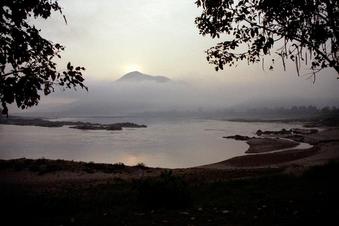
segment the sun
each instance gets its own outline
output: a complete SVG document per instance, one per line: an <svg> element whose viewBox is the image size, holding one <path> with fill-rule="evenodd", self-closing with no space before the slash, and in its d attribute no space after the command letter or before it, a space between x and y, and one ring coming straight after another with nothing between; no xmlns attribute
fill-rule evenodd
<svg viewBox="0 0 339 226"><path fill-rule="evenodd" d="M129 64L124 67L124 72L126 73L134 71L138 71L140 72L142 71L142 67L140 65L136 64Z"/></svg>

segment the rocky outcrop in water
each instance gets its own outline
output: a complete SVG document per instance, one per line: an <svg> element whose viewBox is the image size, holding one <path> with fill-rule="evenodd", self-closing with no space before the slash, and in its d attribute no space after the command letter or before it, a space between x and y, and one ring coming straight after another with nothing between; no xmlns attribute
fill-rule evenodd
<svg viewBox="0 0 339 226"><path fill-rule="evenodd" d="M76 121L78 122L62 121L51 121L43 119L37 118L26 118L16 117L12 117L7 119L2 119L0 120L0 124L12 125L27 126L53 127L71 126L69 127L71 128L85 130L121 130L124 128L145 128L148 126L144 125L141 125L133 123L127 122L108 124L91 123Z"/></svg>
<svg viewBox="0 0 339 226"><path fill-rule="evenodd" d="M319 131L316 129L307 129L297 128L293 128L288 130L284 129L277 131L267 131L257 130L256 135L259 136L265 135L274 136L279 136L279 137L287 135L305 135L317 133Z"/></svg>
<svg viewBox="0 0 339 226"><path fill-rule="evenodd" d="M86 123L74 126L69 127L71 128L85 130L121 130L124 128L146 128L146 125L139 125L134 123L130 123L126 122L127 123L104 124L98 124Z"/></svg>
<svg viewBox="0 0 339 226"><path fill-rule="evenodd" d="M222 137L228 139L232 139L236 140L245 141L251 139L251 138L247 136L237 135L232 135L234 136L230 136Z"/></svg>

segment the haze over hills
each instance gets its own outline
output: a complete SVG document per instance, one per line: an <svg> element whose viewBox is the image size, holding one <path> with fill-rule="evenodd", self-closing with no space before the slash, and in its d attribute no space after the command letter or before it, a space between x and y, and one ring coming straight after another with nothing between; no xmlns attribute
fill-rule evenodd
<svg viewBox="0 0 339 226"><path fill-rule="evenodd" d="M107 81L88 84L89 92L80 91L76 92L70 90L66 92L57 91L47 97L43 97L41 102L38 107L29 109L28 112L64 115L119 115L136 114L150 112L155 115L167 112L172 115L175 113L186 112L196 112L200 114L204 112L225 112L224 109L231 109L236 111L247 112L247 109L263 108L267 107L272 108L283 107L287 108L301 105L306 106L313 105L318 107L331 106L339 106L337 95L333 95L333 91L329 90L318 92L314 92L320 90L324 90L320 83L311 86L311 93L307 83L304 80L302 85L303 89L291 86L287 94L285 86L274 86L274 83L269 86L261 85L260 90L256 84L240 83L235 87L233 83L219 83L213 79L207 80L202 83L197 83L193 80L186 80L180 81L172 80L164 76L155 76L136 71L125 74L115 81ZM14 105L10 112L18 112Z"/></svg>
<svg viewBox="0 0 339 226"><path fill-rule="evenodd" d="M119 79L118 78L117 82L139 82L150 81L159 82L164 83L162 82L167 82L171 81L170 79L164 76L155 76L144 74L138 71L132 71L134 72L130 72L124 75Z"/></svg>
<svg viewBox="0 0 339 226"><path fill-rule="evenodd" d="M142 73L138 71L133 71L124 75L112 83L103 83L92 85L88 93L80 96L75 101L60 108L62 114L69 115L121 115L145 112L171 111L178 109L183 109L187 110L197 105L194 101L192 97L188 97L188 90L189 88L186 84L174 81L164 76L155 76Z"/></svg>

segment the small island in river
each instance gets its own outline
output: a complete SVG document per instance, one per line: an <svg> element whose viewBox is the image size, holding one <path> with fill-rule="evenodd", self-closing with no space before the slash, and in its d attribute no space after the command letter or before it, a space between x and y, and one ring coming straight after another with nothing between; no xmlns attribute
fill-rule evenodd
<svg viewBox="0 0 339 226"><path fill-rule="evenodd" d="M29 126L51 127L55 127L70 126L70 128L78 129L83 130L121 130L124 128L145 128L148 126L144 125L140 125L135 123L127 122L108 124L104 124L84 122L79 121L75 122L71 121L52 121L44 119L38 118L31 118L15 117L12 117L8 118L0 118L0 124L10 125Z"/></svg>

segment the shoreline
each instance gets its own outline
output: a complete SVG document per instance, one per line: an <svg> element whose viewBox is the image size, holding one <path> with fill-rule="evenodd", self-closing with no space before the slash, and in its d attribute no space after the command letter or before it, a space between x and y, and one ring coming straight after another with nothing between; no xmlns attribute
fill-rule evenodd
<svg viewBox="0 0 339 226"><path fill-rule="evenodd" d="M113 164L63 160L39 159L18 159L0 160L0 175L4 176L8 173L20 177L20 174L29 174L31 178L36 176L57 174L62 171L62 175L55 176L77 179L75 175L68 177L64 174L74 174L81 175L82 178L89 178L94 179L95 177L103 179L125 179L136 178L160 175L161 171L168 170L181 174L189 174L209 170L221 170L224 174L227 171L236 171L264 169L272 169L303 168L312 165L323 164L333 159L339 159L339 138L339 127L323 127L315 129L306 126L313 122L309 120L303 120L289 119L288 122L302 122L306 125L305 129L283 129L279 131L262 131L258 130L255 137L250 137L239 135L230 136L225 138L233 139L247 142L249 149L242 155L238 156L218 162L193 167L172 169L157 167L147 167L143 165L135 166L128 166L121 163L117 163ZM13 125L32 125L52 127L57 127L66 125L72 125L76 128L81 129L110 129L108 128L101 128L102 124L94 124L82 122L57 122L40 119L27 119L15 117L6 122ZM116 123L107 125L114 129L126 126L146 127L143 125L139 125L131 123ZM301 143L305 143L313 146L301 149L297 147ZM257 120L234 120L228 121L253 122L258 122ZM286 120L274 120L274 122L281 122L286 123ZM260 122L272 122L272 120L262 120ZM1 120L2 125L7 120Z"/></svg>
<svg viewBox="0 0 339 226"><path fill-rule="evenodd" d="M215 163L199 166L202 168L232 169L237 168L247 168L270 167L304 167L312 165L324 164L329 161L339 159L339 128L327 128L320 131L310 133L305 130L300 131L300 134L291 136L291 140L300 141L314 146L304 149L292 148L282 149L284 150L271 151L260 153L255 153L248 155L239 156ZM287 136L282 134L281 131L268 131L268 133L274 133L277 139L281 139ZM275 145L273 144L269 149L273 149ZM257 138L248 138L251 139L259 139ZM256 145L260 145L260 143Z"/></svg>
<svg viewBox="0 0 339 226"><path fill-rule="evenodd" d="M220 175L217 177L224 178L226 174L228 178L247 176L250 172L275 170L282 171L286 171L305 169L311 166L325 164L330 161L339 159L339 128L330 128L314 134L304 135L304 139L311 143L313 147L305 149L291 149L269 153L257 153L244 155L235 157L218 162L195 167L170 169L158 167L159 168L148 167L142 164L134 166L128 166L121 163L112 164L62 160L40 159L26 159L26 158L6 160L0 160L0 183L6 182L15 183L23 183L23 181L37 183L48 183L53 180L60 181L94 181L121 180L131 180L140 178L155 177L159 176L164 171L169 170L179 175L188 175L193 178L198 176L198 174L210 175L211 178L215 178L215 174Z"/></svg>
<svg viewBox="0 0 339 226"><path fill-rule="evenodd" d="M294 149L271 153L250 154L203 166L178 169L153 168L140 164L133 166L127 166L121 163L109 164L60 160L36 159L0 160L0 198L4 207L4 216L13 225L33 224L37 225L169 225L273 225L280 221L292 226L299 221L301 225L314 225L307 222L314 222L313 216L319 220L318 224L324 224L324 219L329 219L327 225L334 221L334 217L338 210L336 201L338 197L337 192L339 188L336 179L339 172L339 128L326 129L314 134L302 135L303 139L313 144L312 148L302 150Z"/></svg>

